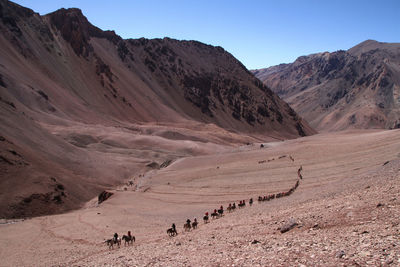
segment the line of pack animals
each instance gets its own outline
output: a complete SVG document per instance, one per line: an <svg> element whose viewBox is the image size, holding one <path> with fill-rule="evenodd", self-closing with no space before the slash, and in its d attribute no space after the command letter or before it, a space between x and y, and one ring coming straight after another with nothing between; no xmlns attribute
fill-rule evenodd
<svg viewBox="0 0 400 267"><path fill-rule="evenodd" d="M278 198L289 196L298 188L301 179L303 179L301 172L303 167L301 165L297 172L298 176L298 179L293 187L287 191L263 196L259 196L257 200L259 203L272 200ZM121 243L124 239L125 245L132 245L136 241L135 236L130 235L132 234L128 230L128 234L120 238L116 232L113 238L105 241L105 242L110 249L115 245L117 245L119 249ZM197 228L198 224L197 218L196 217L192 223L189 218L183 226L184 231L190 231ZM222 204L219 209L215 209L211 214L211 219L217 219L222 217L224 213L224 209ZM168 236L172 237L178 234L175 224L173 223L171 229L170 227L167 231ZM226 210L230 213L236 210L236 203L234 202L232 205L230 202ZM206 212L203 218L204 224L206 224L210 222L209 212ZM241 200L237 205L239 209L240 209L246 206L246 200ZM253 202L253 198L249 198L249 205L252 206ZM293 157L289 155L290 160L294 161ZM259 161L259 164L266 162L264 161ZM278 158L280 159L287 156L282 156Z"/></svg>
<svg viewBox="0 0 400 267"><path fill-rule="evenodd" d="M269 201L273 199L278 198L289 196L297 189L300 183L300 179L303 178L301 173L302 169L302 165L298 170L298 179L293 187L287 191L258 197L258 202L260 203L265 201ZM190 231L197 228L198 224L197 218L194 218L194 220L192 223L189 218L183 226L184 231ZM211 219L217 219L222 217L224 213L224 209L222 204L219 209L215 209L211 214ZM172 227L167 230L167 234L171 237L176 236L178 233L176 229L175 224L172 224ZM230 213L236 210L236 203L229 203L227 210ZM206 212L203 218L204 224L206 224L210 222L209 212ZM246 200L241 200L238 205L237 205L239 209L246 206ZM253 198L249 198L249 205L252 206L253 202ZM291 156L290 157L292 161L294 161Z"/></svg>

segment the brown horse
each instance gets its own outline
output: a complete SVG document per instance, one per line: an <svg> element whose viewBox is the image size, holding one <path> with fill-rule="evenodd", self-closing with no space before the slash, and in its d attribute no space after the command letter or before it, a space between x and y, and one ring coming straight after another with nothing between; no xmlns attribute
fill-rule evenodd
<svg viewBox="0 0 400 267"><path fill-rule="evenodd" d="M124 243L125 247L128 242L128 245L132 245L133 243L134 241L135 243L135 236L123 235L122 240L123 240L126 242Z"/></svg>
<svg viewBox="0 0 400 267"><path fill-rule="evenodd" d="M121 244L121 238L118 237L117 239L113 238L111 239L107 239L105 242L109 248L109 249L113 249L113 246L116 244L118 247L119 248Z"/></svg>
<svg viewBox="0 0 400 267"><path fill-rule="evenodd" d="M185 231L190 231L191 230L191 226L190 222L186 223L185 222L184 226L183 226Z"/></svg>
<svg viewBox="0 0 400 267"><path fill-rule="evenodd" d="M192 223L192 228L195 229L197 228L198 223L199 222L195 221L193 222Z"/></svg>
<svg viewBox="0 0 400 267"><path fill-rule="evenodd" d="M171 228L170 227L167 231L167 234L171 237L176 236L178 234L176 230L177 229Z"/></svg>

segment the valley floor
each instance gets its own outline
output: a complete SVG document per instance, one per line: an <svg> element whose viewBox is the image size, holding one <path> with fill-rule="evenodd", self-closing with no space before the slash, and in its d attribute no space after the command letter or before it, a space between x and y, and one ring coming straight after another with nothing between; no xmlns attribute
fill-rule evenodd
<svg viewBox="0 0 400 267"><path fill-rule="evenodd" d="M377 266L381 265L396 266L400 264L400 130L386 131L355 131L317 135L283 142L267 143L264 148L254 145L245 146L232 151L206 156L191 157L178 160L166 168L135 178L135 185L116 189L112 197L100 205L94 200L88 203L85 208L61 215L39 217L10 224L0 225L0 266L342 266ZM288 190L297 180L297 169L303 167L301 184L292 195L267 202L256 203L205 224L201 220L204 214L229 203ZM124 234L129 230L137 237L134 245L109 250L103 241L107 238L111 238L114 232ZM182 227L187 218L200 220L198 229L185 233ZM165 230L176 223L179 233L177 237L169 238ZM296 227L284 234L278 229L289 222L296 222Z"/></svg>

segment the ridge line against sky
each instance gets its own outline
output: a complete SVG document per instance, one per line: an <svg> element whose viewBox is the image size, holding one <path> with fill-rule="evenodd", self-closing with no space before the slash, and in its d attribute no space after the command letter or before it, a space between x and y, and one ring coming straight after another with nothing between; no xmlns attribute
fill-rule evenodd
<svg viewBox="0 0 400 267"><path fill-rule="evenodd" d="M120 0L108 1L82 0L16 0L12 1L43 15L61 8L79 7L92 24L103 30L113 30L124 39L133 38L159 38L168 37L180 40L195 40L216 46L221 46L242 62L249 69L265 68L269 66L292 62L299 56L328 51L346 50L368 39L384 42L400 42L400 0L372 0L368 1L354 0L338 0L334 1L314 0L297 1L293 0L269 1L255 0L251 1L231 0L214 0L192 1L166 0L128 1Z"/></svg>

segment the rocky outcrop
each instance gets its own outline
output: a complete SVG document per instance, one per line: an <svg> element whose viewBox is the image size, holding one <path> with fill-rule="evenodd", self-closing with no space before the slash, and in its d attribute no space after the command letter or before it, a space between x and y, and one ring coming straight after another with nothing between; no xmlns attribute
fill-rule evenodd
<svg viewBox="0 0 400 267"><path fill-rule="evenodd" d="M106 191L102 191L98 196L98 204L100 204L106 200L113 195L113 193Z"/></svg>

